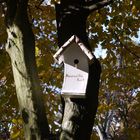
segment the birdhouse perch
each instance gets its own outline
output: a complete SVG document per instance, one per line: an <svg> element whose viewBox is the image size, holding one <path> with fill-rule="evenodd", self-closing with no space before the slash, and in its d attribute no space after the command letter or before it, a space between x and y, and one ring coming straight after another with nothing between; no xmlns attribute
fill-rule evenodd
<svg viewBox="0 0 140 140"><path fill-rule="evenodd" d="M54 56L55 60L60 64L64 63L64 80L63 82L61 94L64 96L68 96L74 98L84 98L85 96L88 79L89 73L89 61L91 61L92 60L94 56L92 54L86 47L79 39L77 36L73 35L56 53Z"/></svg>

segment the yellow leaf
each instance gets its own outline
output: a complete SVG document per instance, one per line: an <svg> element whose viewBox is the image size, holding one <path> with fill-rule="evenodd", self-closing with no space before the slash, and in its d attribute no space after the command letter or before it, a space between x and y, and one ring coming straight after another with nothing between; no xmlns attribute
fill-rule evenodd
<svg viewBox="0 0 140 140"><path fill-rule="evenodd" d="M18 124L23 124L23 122L21 118L18 119Z"/></svg>
<svg viewBox="0 0 140 140"><path fill-rule="evenodd" d="M15 132L17 133L12 133L11 135L11 139L15 139L16 138L20 135L20 131Z"/></svg>
<svg viewBox="0 0 140 140"><path fill-rule="evenodd" d="M15 125L17 122L17 120L16 119L12 119L12 121Z"/></svg>
<svg viewBox="0 0 140 140"><path fill-rule="evenodd" d="M40 51L38 47L35 47L35 54L37 57L38 55L39 57Z"/></svg>
<svg viewBox="0 0 140 140"><path fill-rule="evenodd" d="M137 11L136 6L134 4L132 8L132 12L134 15Z"/></svg>

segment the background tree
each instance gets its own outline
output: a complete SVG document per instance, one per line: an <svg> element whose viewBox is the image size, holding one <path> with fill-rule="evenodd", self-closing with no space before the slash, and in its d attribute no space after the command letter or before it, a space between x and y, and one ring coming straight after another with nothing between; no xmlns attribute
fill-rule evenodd
<svg viewBox="0 0 140 140"><path fill-rule="evenodd" d="M5 18L7 32L8 38L7 36L6 50L10 56L15 84L18 102L19 103L21 115L24 123L24 134L26 139L47 139L49 134L48 122L46 117L45 108L40 95L41 93L36 69L35 56L35 45L34 36L28 18L27 10L28 0L19 0L15 1L11 0L7 0L6 3L7 8Z"/></svg>
<svg viewBox="0 0 140 140"><path fill-rule="evenodd" d="M118 107L117 98L126 99L126 93L134 91L137 93L134 100L135 104L131 103L131 108L127 114L130 118L133 113L133 120L128 118L129 127L126 128L122 127L118 130L122 131L115 131L118 139L124 138L127 131L127 137L134 139L139 139L139 114L136 112L139 112L139 87L139 64L139 43L139 29L140 25L139 20L139 4L140 4L139 0L132 0L124 1L114 0L113 4L90 14L87 21L87 29L90 43L95 54L98 50L98 56L100 60L102 67L101 83L99 95L100 106L99 107L96 123L97 125L101 124L102 125L105 121L103 116L102 120L98 119L98 115L102 115L112 109L117 111ZM42 95L45 101L47 112L47 116L51 132L55 133L59 133L60 129L61 119L61 112L60 97L59 95L62 82L61 69L55 64L54 64L52 55L55 53L57 48L55 14L54 3L53 1L47 2L44 2L41 6L39 1L34 1L30 0L28 4L28 11L29 17L35 37L36 54L36 58L40 81L42 89L44 94ZM3 8L6 10L3 4L0 4L0 25L0 73L0 134L1 138L8 137L17 139L18 138L22 139L23 132L18 110L18 106L15 91L15 86L13 82L11 67L9 62L9 58L5 52L3 45L7 37L4 23L4 19ZM112 101L108 107L106 98L109 96ZM97 133L93 133L94 139L98 138ZM122 63L126 65L119 69L118 63L121 67ZM116 112L116 116L120 119L119 113ZM130 101L126 102L129 107ZM118 77L118 71L121 74ZM100 51L103 55L99 54ZM113 139L117 139L116 137Z"/></svg>

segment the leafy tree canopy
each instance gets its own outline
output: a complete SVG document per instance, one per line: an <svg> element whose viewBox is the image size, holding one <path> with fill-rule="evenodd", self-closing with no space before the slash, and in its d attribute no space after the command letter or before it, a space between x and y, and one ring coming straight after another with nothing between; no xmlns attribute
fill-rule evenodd
<svg viewBox="0 0 140 140"><path fill-rule="evenodd" d="M102 65L102 73L100 91L100 100L101 102L98 111L97 120L97 124L103 124L105 120L101 116L105 116L107 111L121 109L121 99L123 103L128 110L127 117L128 125L121 128L121 132L118 132L119 137L125 137L123 132L127 131L131 139L136 139L135 137L140 138L139 133L140 117L138 113L140 109L138 104L139 100L140 82L140 75L139 71L140 67L140 21L139 23L140 15L140 0L114 0L112 4L94 12L88 17L87 24L87 32L89 37L89 41L94 51L101 48L99 53L104 50L106 56L103 60L102 55L98 55ZM36 60L44 98L46 105L46 110L48 113L48 118L50 123L50 127L53 132L57 133L60 129L61 108L60 103L60 97L59 95L63 79L61 69L55 64L52 56L58 48L57 43L57 36L55 15L54 0L44 1L30 0L28 7L28 13L34 34L35 34L36 52ZM12 72L9 58L5 51L4 45L7 39L6 28L4 21L5 12L6 8L3 2L0 5L0 76L0 137L5 137L9 135L13 138L22 137L21 120L19 116L17 101L15 94L15 86L13 80ZM136 96L131 96L132 102L130 102L128 97L131 93ZM132 123L132 112L134 121ZM121 119L121 114L118 115Z"/></svg>

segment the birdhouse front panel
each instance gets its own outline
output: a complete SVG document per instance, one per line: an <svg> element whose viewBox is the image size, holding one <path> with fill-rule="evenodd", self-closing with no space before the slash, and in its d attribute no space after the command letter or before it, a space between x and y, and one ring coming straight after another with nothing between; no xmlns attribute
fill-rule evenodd
<svg viewBox="0 0 140 140"><path fill-rule="evenodd" d="M64 63L64 79L62 88L62 92L61 92L63 96L67 96L75 98L84 98L85 96L87 84L88 78L88 72L86 72L82 70L78 69L75 67L71 65L67 64Z"/></svg>

